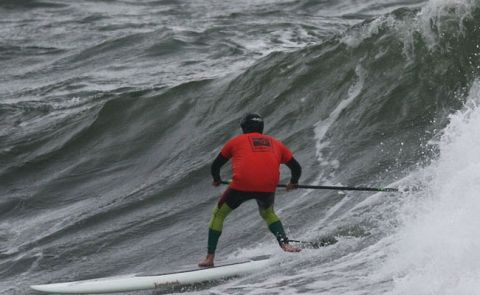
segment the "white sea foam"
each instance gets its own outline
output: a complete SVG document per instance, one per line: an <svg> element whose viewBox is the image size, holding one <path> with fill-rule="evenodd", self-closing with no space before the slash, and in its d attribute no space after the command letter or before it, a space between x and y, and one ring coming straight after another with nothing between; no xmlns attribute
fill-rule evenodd
<svg viewBox="0 0 480 295"><path fill-rule="evenodd" d="M478 130L480 123L480 82L477 81L471 89L467 106L453 115L439 142L440 154L438 160L424 171L428 180L426 190L417 193L406 205L401 215L403 225L394 237L395 241L392 246L392 252L380 272L386 277L393 277L394 287L390 294L477 294L480 287L480 236L478 232L480 225L480 200L479 196L480 186L480 154L478 150L480 143L480 134Z"/></svg>

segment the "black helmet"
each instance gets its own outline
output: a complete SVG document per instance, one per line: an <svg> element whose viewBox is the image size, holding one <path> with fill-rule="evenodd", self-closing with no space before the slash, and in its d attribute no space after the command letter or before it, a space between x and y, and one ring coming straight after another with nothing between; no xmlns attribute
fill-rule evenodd
<svg viewBox="0 0 480 295"><path fill-rule="evenodd" d="M264 124L263 119L259 114L255 113L247 113L242 119L240 125L243 131L243 133L250 133L254 132L263 133Z"/></svg>

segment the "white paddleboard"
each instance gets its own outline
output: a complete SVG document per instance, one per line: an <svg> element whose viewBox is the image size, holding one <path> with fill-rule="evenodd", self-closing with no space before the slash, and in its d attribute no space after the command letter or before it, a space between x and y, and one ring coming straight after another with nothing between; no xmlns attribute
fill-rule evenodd
<svg viewBox="0 0 480 295"><path fill-rule="evenodd" d="M82 294L122 292L149 289L156 289L166 287L172 287L218 280L247 274L263 268L268 264L269 256L257 256L244 261L216 266L212 268L198 268L170 273L158 274L137 274L78 281L38 285L29 286L33 289L42 292L59 293Z"/></svg>

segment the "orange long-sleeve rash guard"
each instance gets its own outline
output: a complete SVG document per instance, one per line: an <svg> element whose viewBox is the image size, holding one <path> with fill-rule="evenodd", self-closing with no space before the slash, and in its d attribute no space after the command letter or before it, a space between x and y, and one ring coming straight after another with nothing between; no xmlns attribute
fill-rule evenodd
<svg viewBox="0 0 480 295"><path fill-rule="evenodd" d="M247 133L235 137L228 141L221 151L222 156L229 159L232 158L232 170L233 174L231 188L242 191L259 192L275 192L280 176L280 165L289 161L293 156L292 152L280 141L270 136L259 133Z"/></svg>

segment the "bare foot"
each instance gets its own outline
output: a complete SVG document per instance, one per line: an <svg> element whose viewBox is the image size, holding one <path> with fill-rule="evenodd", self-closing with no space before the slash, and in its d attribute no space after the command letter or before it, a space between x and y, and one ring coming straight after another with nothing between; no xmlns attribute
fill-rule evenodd
<svg viewBox="0 0 480 295"><path fill-rule="evenodd" d="M300 252L301 250L302 249L293 246L289 244L283 244L281 247L283 251L288 252Z"/></svg>
<svg viewBox="0 0 480 295"><path fill-rule="evenodd" d="M203 268L212 267L214 266L214 255L212 254L208 254L206 258L201 262L197 265L200 267L205 267Z"/></svg>

